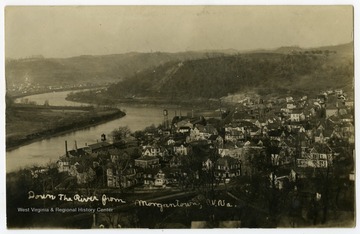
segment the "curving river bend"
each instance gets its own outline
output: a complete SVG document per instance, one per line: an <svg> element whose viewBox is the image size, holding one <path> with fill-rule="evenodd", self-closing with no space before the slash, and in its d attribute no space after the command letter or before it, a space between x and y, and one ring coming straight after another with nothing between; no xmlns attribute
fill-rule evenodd
<svg viewBox="0 0 360 234"><path fill-rule="evenodd" d="M65 153L64 141L67 141L69 150L73 149L76 140L78 148L84 147L86 142L88 144L96 143L100 138L103 133L107 135L114 129L120 126L128 126L132 131L141 130L153 124L158 125L164 121L163 112L164 107L160 106L156 107L144 107L122 104L117 107L126 112L126 116L95 126L57 136L52 137L34 142L6 152L6 171L11 172L27 166L38 165L46 165L47 163L56 161L59 157ZM34 101L38 104L42 105L47 99L50 105L75 106L88 105L83 103L77 103L65 100L67 94L74 91L63 91L61 92L56 92L33 95L25 97L30 101ZM175 113L175 109L167 108L169 111L169 120L171 120ZM185 114L185 109L181 111ZM20 101L20 99L15 101Z"/></svg>

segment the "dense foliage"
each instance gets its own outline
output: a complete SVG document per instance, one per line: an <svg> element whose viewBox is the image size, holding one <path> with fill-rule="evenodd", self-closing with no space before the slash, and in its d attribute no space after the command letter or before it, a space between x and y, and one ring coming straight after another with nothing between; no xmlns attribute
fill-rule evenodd
<svg viewBox="0 0 360 234"><path fill-rule="evenodd" d="M8 85L18 85L23 84L26 78L33 84L48 85L53 86L62 85L87 84L85 83L100 84L108 82L117 82L126 77L131 76L144 69L154 67L167 62L201 58L205 57L208 53L202 52L161 53L160 52L150 53L137 53L132 53L95 56L86 55L68 58L40 58L16 59L7 59L5 66L5 74ZM215 54L211 56L217 56Z"/></svg>
<svg viewBox="0 0 360 234"><path fill-rule="evenodd" d="M276 91L291 91L301 89L308 92L331 88L343 88L347 86L352 86L353 78L353 61L351 57L344 57L334 53L321 53L318 51L315 53L291 53L287 54L269 53L259 53L225 56L181 62L171 62L160 66L155 69L149 69L114 85L108 89L109 96L116 98L139 96L157 96L170 98L217 98L241 91L255 90L264 94Z"/></svg>

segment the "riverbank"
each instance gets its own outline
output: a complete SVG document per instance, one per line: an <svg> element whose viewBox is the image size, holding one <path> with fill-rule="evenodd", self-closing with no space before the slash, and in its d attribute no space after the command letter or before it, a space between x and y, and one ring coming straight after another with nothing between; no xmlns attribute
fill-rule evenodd
<svg viewBox="0 0 360 234"><path fill-rule="evenodd" d="M77 107L57 106L51 107L24 105L15 105L6 111L6 151L11 151L21 146L29 144L33 142L52 137L61 135L78 130L88 128L94 126L125 116L125 113L116 108Z"/></svg>
<svg viewBox="0 0 360 234"><path fill-rule="evenodd" d="M100 89L108 87L108 85L96 85L92 86L87 86L79 87L65 88L51 89L46 89L33 92L26 93L12 92L8 92L8 93L11 97L15 99L18 98L26 97L28 96L41 94L54 92L73 91L81 91L95 89Z"/></svg>
<svg viewBox="0 0 360 234"><path fill-rule="evenodd" d="M141 107L154 107L175 108L179 108L179 107L191 109L199 109L197 110L206 109L213 109L224 108L234 106L230 103L224 103L217 99L205 99L201 98L193 99L170 99L159 97L139 97L114 99L110 98L98 93L86 91L79 92L66 96L65 100L73 102L100 105L119 105L123 104Z"/></svg>

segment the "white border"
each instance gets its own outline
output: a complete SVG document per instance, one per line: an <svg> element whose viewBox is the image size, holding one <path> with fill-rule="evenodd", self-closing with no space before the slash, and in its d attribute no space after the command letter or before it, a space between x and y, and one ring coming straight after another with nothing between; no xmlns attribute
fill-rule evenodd
<svg viewBox="0 0 360 234"><path fill-rule="evenodd" d="M3 111L0 113L5 113L5 90L4 53L4 7L10 5L354 5L354 33L355 53L355 78L359 75L359 32L360 28L358 22L360 17L359 9L360 5L359 1L353 0L287 0L222 0L174 0L170 2L169 0L132 0L119 1L113 0L36 0L32 1L28 0L2 0L0 3L1 8L0 15L1 54L0 59L0 72L1 76L0 83L0 92L1 100L0 104ZM0 149L2 161L0 161L0 177L1 181L0 194L0 233L49 233L49 230L6 230L6 223L5 180L5 159L5 114L0 114L1 127L0 144ZM359 204L359 173L356 173L356 191L357 197L356 212L356 218L357 228L345 229L332 228L330 229L238 229L230 231L226 230L226 232L267 233L294 233L298 234L309 233L330 233L341 232L342 234L353 233L360 233ZM358 112L359 107L358 102L360 99L359 93L357 91L359 82L355 79L355 116L356 148L359 146L359 128L357 128L359 123ZM138 233L158 233L169 232L176 233L193 232L196 230L149 230L145 229L137 230L130 229L125 232ZM100 230L67 230L65 231L70 233L81 233L85 232L98 233L123 232L126 230ZM201 230L196 232L218 233L221 230L213 229L211 230ZM65 229L59 230L51 230L51 233L63 233ZM359 166L360 160L356 160L356 168L360 168Z"/></svg>

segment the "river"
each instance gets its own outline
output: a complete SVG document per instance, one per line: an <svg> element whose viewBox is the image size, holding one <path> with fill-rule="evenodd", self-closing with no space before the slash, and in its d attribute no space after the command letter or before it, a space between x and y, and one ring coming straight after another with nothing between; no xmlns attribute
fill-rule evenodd
<svg viewBox="0 0 360 234"><path fill-rule="evenodd" d="M128 104L122 104L117 107L126 112L126 116L96 126L83 129L37 141L6 152L6 171L9 172L15 171L21 168L34 165L45 165L50 162L55 162L61 155L65 154L65 149L64 142L67 141L69 150L73 149L76 141L79 148L83 147L87 144L96 143L100 138L103 133L107 135L114 129L120 126L128 126L131 131L141 130L153 124L158 125L164 121L163 111L165 107L161 106L156 107L127 105ZM75 91L64 91L60 92L56 92L32 95L21 98L15 101L20 103L21 99L35 102L42 106L47 99L50 105L75 106L88 105L83 103L78 103L65 100L67 94ZM167 108L169 114L168 118L169 122L175 114L176 108ZM185 110L180 110L184 113L185 113ZM177 110L179 114L180 109Z"/></svg>

